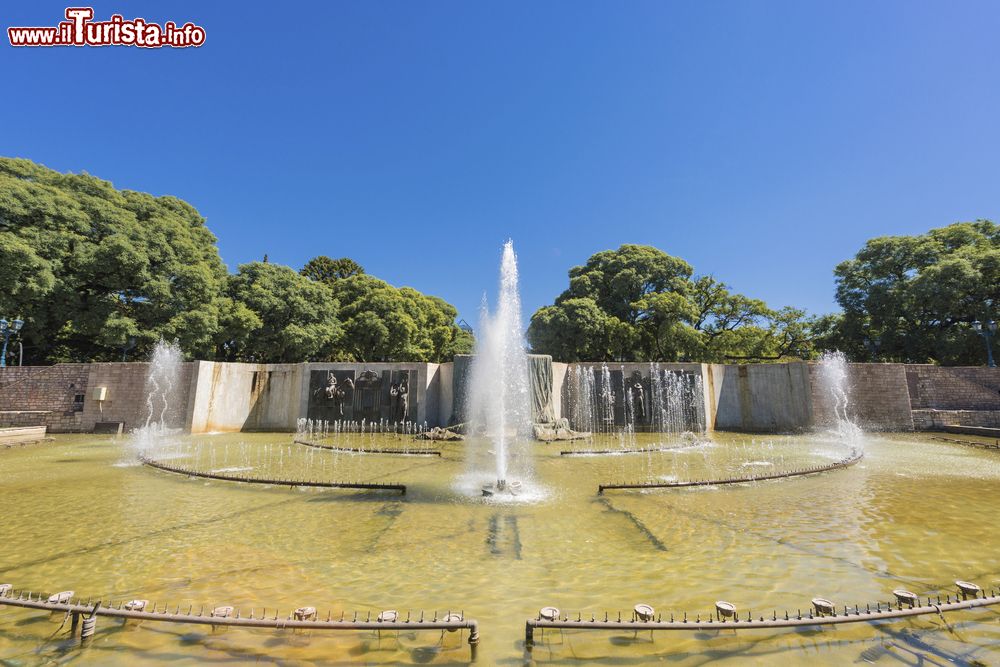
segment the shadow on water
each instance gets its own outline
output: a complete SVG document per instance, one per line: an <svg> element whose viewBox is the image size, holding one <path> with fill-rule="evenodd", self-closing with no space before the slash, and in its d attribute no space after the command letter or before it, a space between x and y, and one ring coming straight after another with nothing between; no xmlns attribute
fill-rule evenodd
<svg viewBox="0 0 1000 667"><path fill-rule="evenodd" d="M600 497L595 500L596 503L605 507L607 512L619 516L623 517L645 537L656 550L665 552L668 551L666 544L659 539L643 522L630 511L616 508L607 497Z"/></svg>
<svg viewBox="0 0 1000 667"><path fill-rule="evenodd" d="M138 543L161 536L168 535L177 531L212 525L273 508L298 502L298 497L275 502L267 503L201 520L174 524L170 526L143 533L127 538L91 544L53 553L43 558L15 563L8 563L0 565L0 570L4 571L35 566L75 556L90 554L98 550Z"/></svg>

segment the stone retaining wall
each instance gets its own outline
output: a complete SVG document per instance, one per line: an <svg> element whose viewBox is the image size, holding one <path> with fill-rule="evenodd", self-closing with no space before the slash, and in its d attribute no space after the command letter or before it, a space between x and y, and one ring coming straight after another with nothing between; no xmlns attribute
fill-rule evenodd
<svg viewBox="0 0 1000 667"><path fill-rule="evenodd" d="M912 411L915 430L942 430L950 426L963 426L993 428L1000 428L1000 410L947 410L922 409Z"/></svg>
<svg viewBox="0 0 1000 667"><path fill-rule="evenodd" d="M1000 411L1000 369L983 367L944 367L929 365L907 365L906 370L906 379L913 409L973 410Z"/></svg>
<svg viewBox="0 0 1000 667"><path fill-rule="evenodd" d="M60 364L49 367L8 367L0 371L0 426L11 426L46 425L50 432L69 432L86 430L83 413L89 377L93 364Z"/></svg>
<svg viewBox="0 0 1000 667"><path fill-rule="evenodd" d="M172 401L176 424L194 432L241 430L291 431L309 406L311 372L375 370L379 373L411 372L411 420L431 426L446 424L461 411L463 374L456 364L364 364L360 363L240 364L213 362L185 362ZM958 424L1000 428L1000 369L980 367L963 368L893 364L850 364L848 373L851 414L868 430L936 429ZM123 422L126 432L144 424L148 411L145 401L146 363L71 363L45 367L17 367L0 370L0 426L47 426L50 432L91 432L97 422ZM818 364L798 362L785 364L728 365L716 364L660 364L702 375L706 427L751 432L797 431L831 423L831 400L819 383ZM553 407L556 417L567 416L566 380L574 365L553 363ZM105 401L95 400L94 389L106 387ZM649 364L627 364L626 371L649 369Z"/></svg>
<svg viewBox="0 0 1000 667"><path fill-rule="evenodd" d="M911 431L914 427L910 401L905 372L906 366L902 364L849 364L847 387L849 402L848 412L850 417L866 430ZM820 381L820 364L810 362L809 367L813 418L812 426L826 427L834 422L833 402Z"/></svg>

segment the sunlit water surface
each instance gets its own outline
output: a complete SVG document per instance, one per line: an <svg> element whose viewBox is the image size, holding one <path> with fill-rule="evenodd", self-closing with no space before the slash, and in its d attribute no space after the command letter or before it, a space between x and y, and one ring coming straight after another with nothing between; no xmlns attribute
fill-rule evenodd
<svg viewBox="0 0 1000 667"><path fill-rule="evenodd" d="M480 664L524 664L524 621L549 604L571 613L628 610L641 601L663 612L709 613L716 600L729 600L741 610L806 609L817 595L846 605L887 599L900 586L921 594L952 591L954 579L969 579L985 587L1000 585L1000 537L996 528L1000 480L1000 454L910 435L866 437L867 457L855 467L814 476L732 487L597 494L598 483L734 476L818 465L844 457L845 451L831 436L714 435L708 443L650 435L533 446L535 477L516 501L485 501L466 481L466 443L447 443L442 459L341 454L295 445L287 434L233 434L182 438L161 456L200 470L230 470L243 475L405 483L408 494L263 487L185 477L128 464L125 441L91 436L59 436L52 442L0 451L0 582L48 593L68 589L96 600L146 599L183 608L231 604L243 609L291 610L304 604L331 611L460 610L481 623ZM542 633L531 657L537 663L630 665L658 661L674 664L849 664L867 659L878 664L963 664L1000 664L1000 609L948 614L951 630L938 618L805 630L646 634L571 631ZM468 662L469 648L459 633L334 633L231 629L225 632L150 622L135 627L102 617L95 640L82 649L42 613L0 608L0 665L257 663L292 664L444 664ZM610 456L564 457L561 449L677 446L676 451ZM344 435L323 442L358 447L418 446L396 436Z"/></svg>

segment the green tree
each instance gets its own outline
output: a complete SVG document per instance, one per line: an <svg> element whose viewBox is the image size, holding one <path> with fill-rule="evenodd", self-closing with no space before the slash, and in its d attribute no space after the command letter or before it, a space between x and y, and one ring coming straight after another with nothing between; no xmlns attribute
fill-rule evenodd
<svg viewBox="0 0 1000 667"><path fill-rule="evenodd" d="M643 315L639 302L648 295L655 293L673 292L684 293L687 288L692 271L690 265L651 246L626 244L615 250L602 251L591 256L585 265L571 268L569 272L570 287L556 299L556 305L565 299L582 298L592 299L603 312L629 324L634 324Z"/></svg>
<svg viewBox="0 0 1000 667"><path fill-rule="evenodd" d="M616 329L620 321L606 314L593 299L584 297L563 299L558 305L541 307L533 316L528 330L533 350L541 350L559 360L569 362L610 359L613 355Z"/></svg>
<svg viewBox="0 0 1000 667"><path fill-rule="evenodd" d="M602 251L592 256L585 265L570 269L570 285L551 306L542 307L533 316L527 333L533 351L550 354L563 361L596 360L716 361L772 360L811 356L810 325L800 310L787 308L774 312L762 301L731 292L725 284L709 276L692 278L693 269L685 262L650 246L624 245L617 250Z"/></svg>
<svg viewBox="0 0 1000 667"><path fill-rule="evenodd" d="M439 298L425 295L409 287L398 288L364 273L333 281L331 288L334 295L342 305L341 313L345 334L338 349L337 357L362 361L425 361L438 362L450 360L455 354L470 352L472 347L472 337L454 324L457 312L454 307Z"/></svg>
<svg viewBox="0 0 1000 667"><path fill-rule="evenodd" d="M86 174L61 174L23 159L0 158L0 277L6 286L0 293L0 312L22 315L26 322L23 332L26 363L116 359L129 335L139 340L138 354L149 350L158 338L177 339L188 356L211 356L218 331L222 290L227 275L212 236L195 208L174 197L156 197L143 193L117 190L109 183Z"/></svg>
<svg viewBox="0 0 1000 667"><path fill-rule="evenodd" d="M365 273L362 266L350 258L332 259L326 256L317 256L307 262L299 273L315 281L331 284L338 280Z"/></svg>
<svg viewBox="0 0 1000 667"><path fill-rule="evenodd" d="M263 362L293 362L325 360L333 353L342 331L338 315L338 303L328 285L310 280L289 267L270 263L253 262L241 265L237 273L229 277L227 292L232 306L222 338L227 349L236 351L227 355L241 360Z"/></svg>
<svg viewBox="0 0 1000 667"><path fill-rule="evenodd" d="M836 330L827 334L841 342L844 349L853 359L952 364L979 364L985 360L984 341L973 331L972 322L996 321L1000 314L1000 226L986 220L953 224L914 236L881 237L869 240L853 259L836 266L837 298L844 314L836 324Z"/></svg>

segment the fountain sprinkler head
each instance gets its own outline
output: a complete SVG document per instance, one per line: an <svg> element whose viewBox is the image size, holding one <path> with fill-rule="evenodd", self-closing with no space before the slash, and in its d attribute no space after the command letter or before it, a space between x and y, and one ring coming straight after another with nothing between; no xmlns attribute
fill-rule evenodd
<svg viewBox="0 0 1000 667"><path fill-rule="evenodd" d="M47 601L53 604L65 604L71 601L75 594L75 591L61 591L63 592L56 593L50 596Z"/></svg>
<svg viewBox="0 0 1000 667"><path fill-rule="evenodd" d="M917 595L905 589L894 589L893 594L899 603L908 605L911 607L915 606L920 601Z"/></svg>
<svg viewBox="0 0 1000 667"><path fill-rule="evenodd" d="M717 601L715 605L717 613L721 618L730 618L734 616L737 608L732 603L725 601Z"/></svg>
<svg viewBox="0 0 1000 667"><path fill-rule="evenodd" d="M295 620L300 621L304 621L315 620L317 616L317 611L315 607L307 606L294 609L293 615Z"/></svg>
<svg viewBox="0 0 1000 667"><path fill-rule="evenodd" d="M502 492L506 492L510 495L515 496L519 494L523 487L521 482L516 480L512 481L508 481L505 479L499 479L493 484L487 484L482 487L482 495L485 497L490 497Z"/></svg>
<svg viewBox="0 0 1000 667"><path fill-rule="evenodd" d="M539 614L539 619L547 621L553 621L558 619L560 615L560 611L558 608L551 606L547 606L540 609Z"/></svg>
<svg viewBox="0 0 1000 667"><path fill-rule="evenodd" d="M234 610L234 607L226 605L224 606L220 606L215 608L211 611L210 616L214 618L227 618L231 616Z"/></svg>
<svg viewBox="0 0 1000 667"><path fill-rule="evenodd" d="M452 612L449 613L443 618L444 622L452 623L456 623L460 622L464 620L463 616L458 613ZM445 630L451 633L455 632L460 628L456 627L450 627Z"/></svg>
<svg viewBox="0 0 1000 667"><path fill-rule="evenodd" d="M974 598L978 596L981 591L981 587L974 583L960 580L955 581L955 583L962 595L963 599L967 599L970 595Z"/></svg>
<svg viewBox="0 0 1000 667"><path fill-rule="evenodd" d="M11 584L7 583L2 583L4 584L0 584L0 597L4 597L9 595L13 588Z"/></svg>
<svg viewBox="0 0 1000 667"><path fill-rule="evenodd" d="M398 612L395 610L383 610L378 614L377 619L376 617L377 622L391 623L396 621L398 617Z"/></svg>
<svg viewBox="0 0 1000 667"><path fill-rule="evenodd" d="M149 603L149 601L144 599L136 599L128 602L124 605L124 608L129 611L133 611L140 612L144 611L146 607Z"/></svg>
<svg viewBox="0 0 1000 667"><path fill-rule="evenodd" d="M654 608L647 604L641 603L634 606L634 614L639 620L646 621L652 621L655 615L655 611Z"/></svg>
<svg viewBox="0 0 1000 667"><path fill-rule="evenodd" d="M811 601L818 615L835 615L835 606L833 602L824 598L813 598Z"/></svg>

